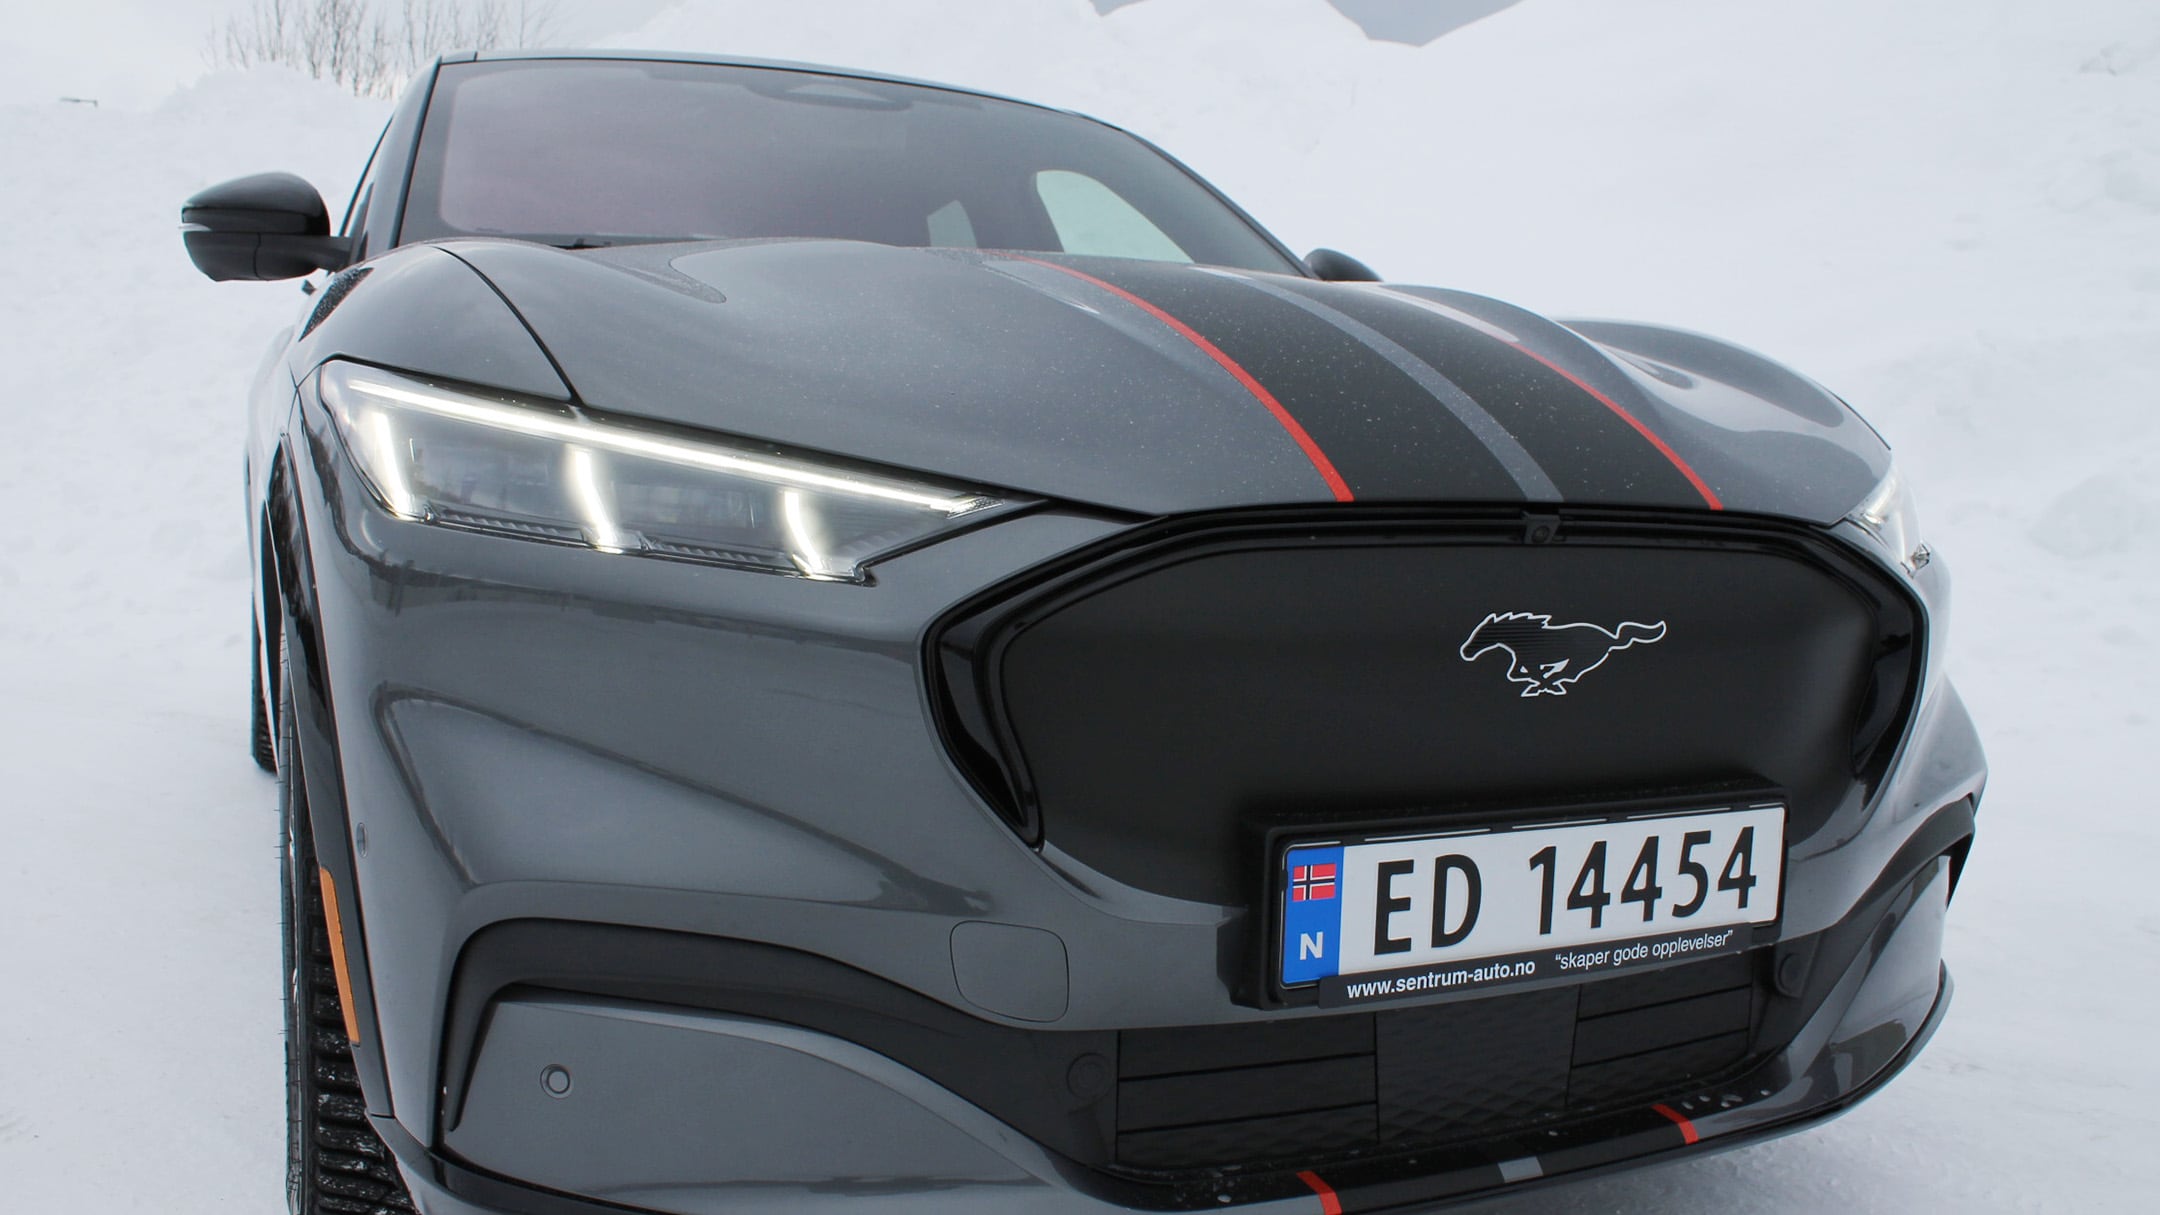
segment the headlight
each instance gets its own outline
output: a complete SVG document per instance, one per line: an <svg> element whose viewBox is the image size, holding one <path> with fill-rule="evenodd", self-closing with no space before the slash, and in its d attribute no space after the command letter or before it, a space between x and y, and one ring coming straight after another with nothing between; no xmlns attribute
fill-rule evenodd
<svg viewBox="0 0 2160 1215"><path fill-rule="evenodd" d="M1909 574L1915 574L1931 560L1931 551L1920 539L1918 519L1912 493L1894 466L1873 491L1847 517L1877 541L1894 561Z"/></svg>
<svg viewBox="0 0 2160 1215"><path fill-rule="evenodd" d="M605 551L745 567L830 580L861 580L866 563L1012 504L992 494L807 460L756 444L590 417L568 406L537 405L459 391L354 363L330 362L319 374L320 396L368 485L384 507L399 518Z"/></svg>

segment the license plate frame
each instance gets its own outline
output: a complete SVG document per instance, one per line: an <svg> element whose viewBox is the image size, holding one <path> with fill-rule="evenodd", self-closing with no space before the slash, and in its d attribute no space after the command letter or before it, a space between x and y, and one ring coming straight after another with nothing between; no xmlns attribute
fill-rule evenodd
<svg viewBox="0 0 2160 1215"><path fill-rule="evenodd" d="M1580 982L1745 950L1778 938L1784 910L1786 850L1790 842L1791 802L1779 792L1646 804L1611 805L1443 820L1400 820L1339 831L1282 825L1268 835L1266 893L1272 930L1264 937L1266 987L1277 1002L1344 1007ZM1484 858L1523 854L1546 842L1555 847L1550 888L1535 863L1527 875L1503 876L1502 920L1519 915L1524 884L1541 886L1532 900L1553 906L1552 934L1526 939L1520 923L1500 932L1467 932L1458 942L1437 946L1410 926L1428 918L1436 900L1426 892L1443 856L1468 861L1482 882ZM1427 852L1432 865L1394 870L1386 939L1412 938L1404 957L1386 957L1348 944L1342 934L1364 929L1375 905L1371 861ZM1296 870L1335 860L1333 944L1319 958L1294 956L1293 945L1306 945L1318 899L1298 897L1321 892L1323 874ZM1619 899L1649 837L1660 840L1648 882L1677 897L1651 914L1636 901ZM1600 891L1608 896L1598 929L1567 925L1564 916L1589 913L1588 906L1564 911L1570 896ZM1689 858L1706 870L1702 903L1685 918L1664 914L1692 893L1693 877L1678 867ZM1602 838L1607 846L1602 878L1577 884L1577 864L1587 869L1590 846ZM1728 860L1746 827L1757 832L1746 862L1734 873ZM1449 899L1467 907L1471 891L1458 866L1449 876ZM1680 841L1707 829L1712 841L1683 859ZM1746 889L1715 890L1721 878L1753 877ZM1438 931L1448 935L1465 927L1458 910Z"/></svg>

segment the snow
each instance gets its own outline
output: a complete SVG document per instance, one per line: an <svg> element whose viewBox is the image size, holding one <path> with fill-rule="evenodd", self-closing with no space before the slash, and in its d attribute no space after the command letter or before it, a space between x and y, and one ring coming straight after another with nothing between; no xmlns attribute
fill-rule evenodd
<svg viewBox="0 0 2160 1215"><path fill-rule="evenodd" d="M1461 26L1520 2L1520 0L1328 0L1333 6L1359 25L1368 37L1422 46ZM1107 13L1141 0L1090 0L1099 12Z"/></svg>
<svg viewBox="0 0 2160 1215"><path fill-rule="evenodd" d="M2152 1209L2160 1068L2149 1002L2160 993L2160 914L2147 895L2160 825L2141 786L2160 601L2160 11L2147 0L1829 0L1786 6L1713 0L1529 0L1420 48L1370 42L1323 0L1150 0L1099 16L1090 0L688 0L624 41L863 65L976 85L1097 113L1159 140L1299 246L1341 246L1398 279L1469 287L1558 313L1663 320L1726 335L1786 359L1841 391L1886 432L1919 491L1926 535L1959 579L1952 663L1989 745L1995 774L1946 947L1959 995L1939 1038L1904 1077L1836 1124L1761 1147L1490 1204L1491 1212L2138 1211ZM319 183L337 211L386 113L293 75L213 76L149 112L44 105L0 110L1 344L8 398L0 509L15 538L0 548L0 735L12 787L0 813L0 1209L31 1211L271 1211L282 1201L274 787L246 760L246 597L238 470L243 388L271 333L304 303L291 285L209 285L181 255L174 208L193 189L244 172L287 167Z"/></svg>
<svg viewBox="0 0 2160 1215"><path fill-rule="evenodd" d="M0 464L0 512L13 536L0 551L0 753L11 776L0 802L0 1210L64 1215L142 1210L226 1212L282 1210L282 1074L275 791L245 756L247 597L239 448L245 385L271 334L302 301L292 284L215 286L195 273L179 247L176 205L215 180L273 167L293 167L338 194L357 173L387 112L323 91L297 75L214 78L149 113L58 106L0 111L0 226L10 235L0 274L0 358L9 406Z"/></svg>

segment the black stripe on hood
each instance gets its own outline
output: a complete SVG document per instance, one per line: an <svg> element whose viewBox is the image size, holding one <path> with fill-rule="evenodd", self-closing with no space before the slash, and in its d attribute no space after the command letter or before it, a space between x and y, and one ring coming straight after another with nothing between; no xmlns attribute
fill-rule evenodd
<svg viewBox="0 0 2160 1215"><path fill-rule="evenodd" d="M1522 501L1526 495L1511 472L1455 413L1372 347L1292 303L1273 298L1230 275L1219 276L1179 265L1088 259L1087 271L1171 314L1207 338L1269 389L1325 452L1360 500Z"/></svg>
<svg viewBox="0 0 2160 1215"><path fill-rule="evenodd" d="M1656 409L1628 379L1578 336L1533 314L1460 292L1421 291L1417 294L1469 318L1468 322L1447 318L1392 289L1293 283L1292 288L1313 296L1373 327L1419 356L1472 395L1528 451L1571 501L1623 505L1713 505L1672 454L1644 432ZM1547 363L1558 365L1629 412L1643 430ZM1480 329L1477 321L1517 338L1514 343Z"/></svg>
<svg viewBox="0 0 2160 1215"><path fill-rule="evenodd" d="M1559 501L1561 494L1542 468L1496 419L1457 385L1401 345L1347 314L1265 277L1236 275L1228 271L1211 271L1291 303L1374 350L1455 415L1506 469L1527 499L1534 501Z"/></svg>

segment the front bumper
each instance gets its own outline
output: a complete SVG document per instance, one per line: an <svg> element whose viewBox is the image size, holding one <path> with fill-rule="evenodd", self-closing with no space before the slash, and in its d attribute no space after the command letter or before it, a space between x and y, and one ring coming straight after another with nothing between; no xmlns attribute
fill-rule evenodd
<svg viewBox="0 0 2160 1215"><path fill-rule="evenodd" d="M1106 1184L892 1059L834 1037L771 1022L535 991L496 1006L470 1096L482 1129L451 1136L462 1156L425 1152L390 1119L381 1119L425 1211L433 1215L594 1215L620 1207L692 1215L746 1210L841 1211L872 1197L879 1211L1088 1212L1202 1205L1204 1194ZM1290 1212L1411 1210L1479 1194L1743 1145L1831 1118L1894 1077L1931 1036L1947 1008L1952 987L1937 958L1951 878L1948 859L1936 858L1868 909L1877 918L1842 926L1818 943L1825 953L1860 944L1789 1048L1738 1077L1655 1105L1525 1134L1490 1138L1415 1160L1382 1160L1319 1171L1223 1178L1217 1203L1250 1202L1244 1209ZM544 1080L554 1068L568 1077L559 1095Z"/></svg>
<svg viewBox="0 0 2160 1215"><path fill-rule="evenodd" d="M1741 1073L1656 1103L1541 1125L1529 1137L1484 1136L1415 1158L1332 1158L1322 1170L1252 1169L1166 1180L1082 1162L1095 1084L1073 1070L1084 1053L1113 1066L1119 1032L1149 1026L1238 1028L1327 1016L1312 1008L1272 1008L1236 994L1250 979L1252 917L1236 904L1166 895L1095 870L1054 845L1031 849L978 794L941 745L922 671L923 631L954 603L1127 525L1050 510L992 526L884 564L874 588L638 560L403 524L378 511L319 424L297 470L339 787L310 799L342 809L325 863L351 872L349 920L362 939L362 1085L370 1108L429 1212L591 1210L594 1203L684 1214L733 1209L818 1210L874 1193L882 1210L1315 1209L1312 1175L1349 1210L1406 1206L1772 1132L1835 1110L1887 1076L1939 1016L1940 920L1983 773L1972 731L1954 691L1931 679L1888 782L1791 847L1787 937L1758 963L1766 1000L1782 1001L1775 1051L1753 1053ZM962 1027L937 1033L1023 1087L1063 1094L1025 1116L939 1077L933 1054L855 1033L843 1021L812 1025L781 999L747 1011L702 989L740 975L717 970L712 985L631 968L628 981L596 982L592 957L504 972L504 983L464 988L477 942L509 925L537 922L741 944L862 975L917 1009L898 1021ZM1109 1050L1036 1049L1043 1035L1079 1035Z"/></svg>

